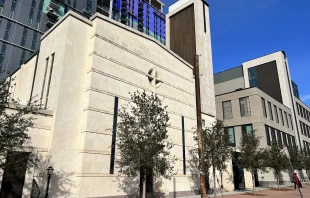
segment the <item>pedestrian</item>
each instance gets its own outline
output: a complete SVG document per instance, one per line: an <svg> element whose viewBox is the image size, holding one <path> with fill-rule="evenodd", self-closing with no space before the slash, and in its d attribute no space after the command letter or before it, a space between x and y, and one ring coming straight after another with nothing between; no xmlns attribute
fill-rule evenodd
<svg viewBox="0 0 310 198"><path fill-rule="evenodd" d="M302 185L296 173L294 173L293 178L295 189L295 191L297 191L296 186L299 188L302 188Z"/></svg>

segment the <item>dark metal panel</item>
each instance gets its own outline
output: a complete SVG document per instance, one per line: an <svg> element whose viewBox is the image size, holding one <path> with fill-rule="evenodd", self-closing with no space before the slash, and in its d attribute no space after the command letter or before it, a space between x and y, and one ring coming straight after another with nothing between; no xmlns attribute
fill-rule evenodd
<svg viewBox="0 0 310 198"><path fill-rule="evenodd" d="M195 32L194 6L193 4L178 13L170 17L170 49L173 51L189 63L194 66L194 58L196 53Z"/></svg>
<svg viewBox="0 0 310 198"><path fill-rule="evenodd" d="M258 83L258 87L263 91L281 103L283 102L282 100L282 96L280 87L279 78L278 74L277 65L276 61L272 61L261 65L256 66L257 75Z"/></svg>
<svg viewBox="0 0 310 198"><path fill-rule="evenodd" d="M233 68L225 71L214 74L214 84L217 84L228 81L242 77L243 77L243 68L242 66L238 66L238 67Z"/></svg>

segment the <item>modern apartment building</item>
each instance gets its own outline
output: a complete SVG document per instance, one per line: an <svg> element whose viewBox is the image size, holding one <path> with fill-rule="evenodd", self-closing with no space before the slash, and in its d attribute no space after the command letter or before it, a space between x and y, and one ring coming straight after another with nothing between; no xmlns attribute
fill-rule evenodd
<svg viewBox="0 0 310 198"><path fill-rule="evenodd" d="M281 147L285 145L289 147L296 146L300 148L309 150L310 142L310 123L309 108L299 99L298 86L291 80L287 58L284 51L280 51L245 62L240 66L221 72L214 74L216 101L217 118L223 120L227 127L226 129L232 143L236 148L236 153L238 150L239 142L243 132L255 132L257 136L261 136L260 147L265 148L273 142L277 142ZM275 184L276 180L272 173L266 173L258 172L256 175L256 183L262 185L270 185ZM283 177L283 183L290 182L290 176L286 173L282 173ZM237 177L243 177L243 170L236 170ZM239 188L238 184L241 180L235 181L235 189ZM302 178L307 174L304 173L299 176ZM241 186L245 185L241 183Z"/></svg>
<svg viewBox="0 0 310 198"><path fill-rule="evenodd" d="M163 8L164 4L159 0L152 0L148 1L138 0L100 0L96 1L88 0L0 0L0 71L11 74L17 69L39 48L41 36L47 31L70 10L75 12L86 18L88 18L95 13L98 12L102 14L147 34L165 44L165 16L163 13ZM0 78L5 75L3 73Z"/></svg>

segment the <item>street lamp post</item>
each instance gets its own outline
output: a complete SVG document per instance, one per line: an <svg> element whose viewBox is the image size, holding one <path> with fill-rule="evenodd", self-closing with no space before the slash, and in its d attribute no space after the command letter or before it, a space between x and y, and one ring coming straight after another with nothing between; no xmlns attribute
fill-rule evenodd
<svg viewBox="0 0 310 198"><path fill-rule="evenodd" d="M49 185L50 183L51 175L52 175L54 170L52 166L49 166L47 169L48 178L47 183L46 191L45 198L48 198Z"/></svg>

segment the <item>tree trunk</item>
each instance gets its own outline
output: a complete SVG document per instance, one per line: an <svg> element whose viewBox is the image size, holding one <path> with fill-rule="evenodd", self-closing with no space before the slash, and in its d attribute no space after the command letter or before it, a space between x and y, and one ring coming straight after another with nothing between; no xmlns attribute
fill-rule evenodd
<svg viewBox="0 0 310 198"><path fill-rule="evenodd" d="M143 177L143 187L142 198L146 198L146 174L144 174Z"/></svg>
<svg viewBox="0 0 310 198"><path fill-rule="evenodd" d="M215 176L216 172L215 174L215 168L213 164L213 174L214 188L214 198L216 198L216 180Z"/></svg>
<svg viewBox="0 0 310 198"><path fill-rule="evenodd" d="M278 184L278 190L280 190L279 177L279 172L277 172L277 176Z"/></svg>
<svg viewBox="0 0 310 198"><path fill-rule="evenodd" d="M255 188L255 183L254 170L252 170L252 176L253 190L253 195L256 195Z"/></svg>

